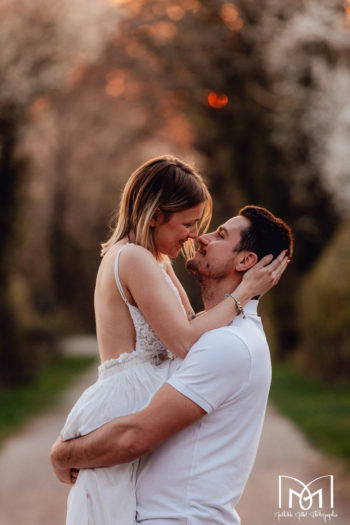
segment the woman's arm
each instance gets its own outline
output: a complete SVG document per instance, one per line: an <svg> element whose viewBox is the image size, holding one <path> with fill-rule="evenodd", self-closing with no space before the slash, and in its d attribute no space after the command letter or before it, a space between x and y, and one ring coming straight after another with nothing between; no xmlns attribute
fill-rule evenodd
<svg viewBox="0 0 350 525"><path fill-rule="evenodd" d="M239 312L233 299L225 299L199 317L190 321L184 317L180 304L161 272L159 266L150 252L139 246L133 246L120 255L120 273L121 279L145 317L166 347L176 355L183 358L194 343L203 333L229 324ZM283 253L278 258L266 267L271 258L264 258L250 270L235 291L235 295L243 306L253 297L264 293L277 282L285 267Z"/></svg>
<svg viewBox="0 0 350 525"><path fill-rule="evenodd" d="M169 276L172 281L176 287L180 295L181 300L188 318L190 321L195 317L195 313L190 302L186 292L176 274L170 262L165 263L165 269Z"/></svg>

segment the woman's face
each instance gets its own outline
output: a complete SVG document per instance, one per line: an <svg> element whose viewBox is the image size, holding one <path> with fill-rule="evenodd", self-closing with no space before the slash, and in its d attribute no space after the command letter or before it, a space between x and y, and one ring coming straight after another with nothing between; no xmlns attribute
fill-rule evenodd
<svg viewBox="0 0 350 525"><path fill-rule="evenodd" d="M153 228L153 234L156 250L161 253L173 258L177 256L187 240L190 238L195 239L198 235L198 223L202 215L204 208L204 202L182 211L173 213L170 217L162 211L158 210L156 217L152 219L151 225Z"/></svg>

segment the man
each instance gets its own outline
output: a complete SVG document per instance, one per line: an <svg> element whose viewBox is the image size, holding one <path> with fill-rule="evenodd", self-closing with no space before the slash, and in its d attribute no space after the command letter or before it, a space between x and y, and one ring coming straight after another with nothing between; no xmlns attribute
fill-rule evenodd
<svg viewBox="0 0 350 525"><path fill-rule="evenodd" d="M141 461L137 482L137 522L149 525L202 524L233 525L241 522L234 508L242 493L254 462L260 437L271 379L271 366L269 352L260 319L256 314L258 300L251 300L231 325L207 332L193 346L184 361L176 359L171 363L168 381L154 396L147 408L135 414L116 419L87 436L63 443L58 440L52 449L52 463L60 480L69 482L72 468L89 468L107 466L131 461L148 453ZM279 255L282 250L292 252L292 239L289 227L262 207L247 206L214 232L199 237L200 248L186 266L199 278L205 309L211 308L221 301L225 294L234 291L242 279L243 274L266 254L271 254L276 258L266 269L278 280L288 262Z"/></svg>

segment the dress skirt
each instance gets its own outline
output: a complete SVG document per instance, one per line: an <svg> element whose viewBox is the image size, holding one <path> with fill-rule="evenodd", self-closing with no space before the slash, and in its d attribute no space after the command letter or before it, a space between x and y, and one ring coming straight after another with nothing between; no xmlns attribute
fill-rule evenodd
<svg viewBox="0 0 350 525"><path fill-rule="evenodd" d="M73 407L61 432L62 439L66 440L85 435L117 417L128 415L140 410L147 406L154 394L166 380L168 376L169 360L158 366L154 365L148 355L140 356L138 352L133 352L105 362L98 369L98 380L84 392ZM77 480L70 492L67 505L67 516L66 525L133 525L135 521L136 508L135 485L138 460L113 467L80 470Z"/></svg>

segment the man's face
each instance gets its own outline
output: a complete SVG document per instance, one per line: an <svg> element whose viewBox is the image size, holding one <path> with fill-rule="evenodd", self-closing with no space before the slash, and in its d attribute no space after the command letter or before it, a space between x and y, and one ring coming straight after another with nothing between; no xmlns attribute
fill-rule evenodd
<svg viewBox="0 0 350 525"><path fill-rule="evenodd" d="M199 248L194 257L188 260L186 264L187 269L196 275L200 280L205 279L220 279L225 277L234 271L235 267L235 261L238 254L235 249L241 239L241 232L249 227L250 223L248 219L242 216L237 216L230 219L222 225L214 232L205 234L198 238Z"/></svg>

